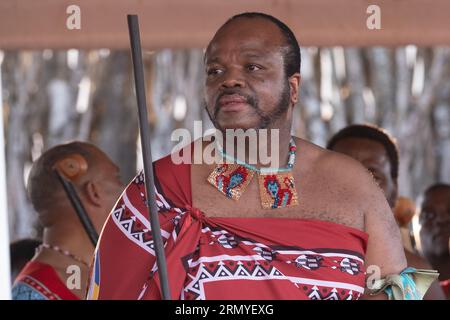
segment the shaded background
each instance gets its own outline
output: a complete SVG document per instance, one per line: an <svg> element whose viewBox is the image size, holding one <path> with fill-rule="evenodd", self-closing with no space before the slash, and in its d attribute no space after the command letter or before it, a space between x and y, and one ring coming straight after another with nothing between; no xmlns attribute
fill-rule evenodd
<svg viewBox="0 0 450 320"><path fill-rule="evenodd" d="M211 126L203 107L202 89L204 82L203 49L216 30L229 16L244 11L262 11L276 16L293 28L302 47L302 81L299 102L295 109L294 134L324 146L331 135L348 124L367 122L377 124L388 130L399 142L401 157L399 194L417 200L425 187L436 181L450 182L450 46L450 1L436 0L432 2L421 0L399 1L376 1L381 8L382 30L367 30L367 7L374 2L358 0L244 1L167 1L157 0L146 3L135 0L125 3L115 0L106 3L99 0L69 1L43 0L37 2L22 0L14 1L7 0L0 2L0 65L1 79L0 94L5 127L9 226L11 240L37 235L35 215L25 193L25 183L31 163L45 150L55 145L74 139L92 142L105 151L121 168L123 182L128 182L141 167L137 119L125 14L139 12L143 45L147 49L144 55L149 113L149 120L152 125L152 150L155 159L169 153L174 143L170 143L170 134L176 128L185 127L192 130L193 120L205 120L204 130ZM66 7L77 3L81 9L81 30L67 30L66 25Z"/></svg>

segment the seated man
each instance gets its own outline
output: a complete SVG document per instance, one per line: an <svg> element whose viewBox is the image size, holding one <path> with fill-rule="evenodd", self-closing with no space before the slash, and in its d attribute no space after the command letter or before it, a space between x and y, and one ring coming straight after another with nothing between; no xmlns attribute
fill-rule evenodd
<svg viewBox="0 0 450 320"><path fill-rule="evenodd" d="M293 109L297 101L300 81L300 50L292 31L282 22L271 16L259 13L244 13L231 18L216 32L205 53L205 105L212 122L226 141L218 138L212 142L198 140L183 149L154 163L155 194L167 263L171 296L175 299L356 299L364 296L366 287L365 268L371 265L387 283L395 278L410 279L400 239L400 234L385 198L364 168L357 162L291 135ZM156 262L143 177L141 173L128 185L104 227L96 252L88 295L89 299L161 299L160 274ZM270 150L271 158L279 158L273 165L260 158L252 162L248 156L233 157L234 133L241 138L244 131L255 136L252 142L244 143L246 151L257 149L259 155ZM194 154L204 155L212 147L218 152L212 152L223 161L195 163L173 160L177 155L190 157L194 145ZM387 298L383 288L374 286L367 297ZM395 290L396 297L405 297L404 291ZM409 292L420 298L413 286ZM264 139L264 132L275 139Z"/></svg>
<svg viewBox="0 0 450 320"><path fill-rule="evenodd" d="M334 151L347 155L358 161L370 171L378 185L383 192L391 208L394 209L397 199L397 181L399 165L399 158L397 145L393 138L385 131L377 127L369 125L351 125L342 129L332 137L328 143L327 148ZM431 269L431 266L424 259L405 249L404 250L408 265L420 269ZM445 299L437 281L435 281L423 299ZM399 224L403 221L396 221Z"/></svg>
<svg viewBox="0 0 450 320"><path fill-rule="evenodd" d="M420 232L421 246L424 255L432 265L436 269L441 273L439 277L442 287L446 293L448 299L450 299L450 209L450 184L439 183L431 186L425 191L419 219L421 226Z"/></svg>
<svg viewBox="0 0 450 320"><path fill-rule="evenodd" d="M123 186L119 179L119 169L102 151L90 144L79 142L75 142L57 146L45 152L38 160L34 162L28 179L27 189L29 197L43 227L43 244L39 246L36 254L31 261L27 264L16 278L13 288L13 300L79 299L85 297L88 272L88 266L91 261L94 249L93 245L53 170L57 163L63 163L59 170L61 175L70 179L96 231L100 231Z"/></svg>

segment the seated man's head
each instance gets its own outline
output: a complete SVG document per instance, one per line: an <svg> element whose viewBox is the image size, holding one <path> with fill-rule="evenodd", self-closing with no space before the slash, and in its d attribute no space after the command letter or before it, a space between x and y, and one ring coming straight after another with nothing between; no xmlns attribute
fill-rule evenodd
<svg viewBox="0 0 450 320"><path fill-rule="evenodd" d="M369 125L351 125L341 130L330 139L327 145L327 149L348 155L358 161L371 172L374 178L384 193L389 205L394 208L397 196L397 183L399 162L398 149L395 141L390 135L383 130L377 127Z"/></svg>
<svg viewBox="0 0 450 320"><path fill-rule="evenodd" d="M300 49L294 34L286 25L274 17L260 13L243 13L235 16L228 20L217 32L209 44L205 54L206 79L205 98L206 108L210 117L216 128L223 130L228 129L271 128L290 127L293 106L297 100L300 77Z"/></svg>
<svg viewBox="0 0 450 320"><path fill-rule="evenodd" d="M450 184L436 184L431 186L425 191L420 214L419 219L421 226L420 236L422 249L425 256L432 262L438 260L444 259L446 260L450 258L449 248L450 232Z"/></svg>
<svg viewBox="0 0 450 320"><path fill-rule="evenodd" d="M97 231L100 231L108 215L124 186L120 181L119 168L100 150L92 144L81 142L73 142L54 147L43 153L40 158L33 163L28 180L27 188L28 194L34 208L37 212L40 221L45 229L54 226L70 225L82 227L77 216L63 188L54 171L56 167L61 175L67 179L73 184L80 199Z"/></svg>

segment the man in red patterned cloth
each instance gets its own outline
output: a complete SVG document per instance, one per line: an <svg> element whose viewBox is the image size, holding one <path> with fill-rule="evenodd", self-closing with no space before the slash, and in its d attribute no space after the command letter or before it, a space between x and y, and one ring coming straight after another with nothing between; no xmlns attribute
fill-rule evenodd
<svg viewBox="0 0 450 320"><path fill-rule="evenodd" d="M88 266L92 258L94 247L54 172L55 165L59 163L58 169L62 175L71 181L95 229L100 231L123 186L119 179L119 169L105 154L93 145L81 142L73 142L63 145L59 145L48 150L33 164L28 181L27 189L32 205L38 214L39 220L44 228L43 237L43 244L39 246L35 256L25 266L16 278L13 286L12 297L16 300L76 300L85 298L88 273Z"/></svg>
<svg viewBox="0 0 450 320"><path fill-rule="evenodd" d="M206 78L205 91L206 109L215 127L224 134L227 129L263 130L279 133L278 152L280 167L270 167L258 160L254 165L242 160L229 163L175 164L172 154L154 162L156 199L167 261L170 288L172 299L358 299L366 293L365 268L374 264L382 277L400 274L407 267L398 229L385 198L367 171L357 162L291 135L291 125L300 83L300 49L293 33L286 25L274 17L259 13L245 13L229 19L217 32L207 48L205 55ZM92 299L161 299L161 291L145 198L144 177L141 173L126 188L106 224L96 250L88 297ZM229 160L231 151L227 148L218 150L222 157ZM389 297L380 289L371 297L383 299ZM181 151L183 155L191 153L194 142ZM269 149L270 145L258 144L258 149ZM204 150L211 145L202 140Z"/></svg>

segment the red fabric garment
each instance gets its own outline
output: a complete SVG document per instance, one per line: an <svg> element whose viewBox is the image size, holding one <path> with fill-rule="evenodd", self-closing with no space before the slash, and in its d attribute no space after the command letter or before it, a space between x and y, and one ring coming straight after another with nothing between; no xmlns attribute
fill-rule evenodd
<svg viewBox="0 0 450 320"><path fill-rule="evenodd" d="M440 282L441 287L443 290L446 296L449 296L450 290L450 279L446 280Z"/></svg>
<svg viewBox="0 0 450 320"><path fill-rule="evenodd" d="M165 245L171 294L173 299L358 299L364 290L365 273L363 264L368 235L356 229L339 224L317 220L262 218L208 218L197 208L192 208L190 181L190 164L174 165L168 156L154 163L156 194L163 240ZM88 299L161 299L159 281L145 199L144 178L142 172L128 185L106 223L97 246L88 295Z"/></svg>
<svg viewBox="0 0 450 320"><path fill-rule="evenodd" d="M13 286L13 299L28 300L40 299L51 300L80 300L77 296L71 292L61 280L53 267L47 264L36 261L30 261L25 266L16 279Z"/></svg>

